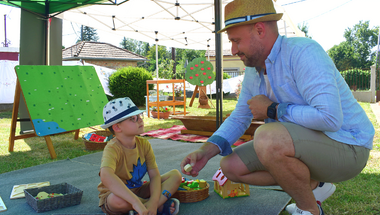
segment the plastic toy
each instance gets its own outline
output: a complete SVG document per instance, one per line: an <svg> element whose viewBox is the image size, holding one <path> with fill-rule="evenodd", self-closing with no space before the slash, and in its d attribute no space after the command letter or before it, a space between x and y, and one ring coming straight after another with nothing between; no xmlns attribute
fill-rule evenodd
<svg viewBox="0 0 380 215"><path fill-rule="evenodd" d="M50 194L43 191L41 192L39 192L35 198L39 200L50 198L56 197L59 196L63 196L63 194L57 193L52 193Z"/></svg>
<svg viewBox="0 0 380 215"><path fill-rule="evenodd" d="M236 183L231 181L226 177L224 175L221 169L222 168L219 168L212 178L214 182L214 191L218 194L224 199L228 198L241 197L246 196L250 196L250 192L249 187L247 184L240 183Z"/></svg>
<svg viewBox="0 0 380 215"><path fill-rule="evenodd" d="M186 164L188 165L185 165L184 169L186 172L190 172L192 170L192 166L190 164Z"/></svg>

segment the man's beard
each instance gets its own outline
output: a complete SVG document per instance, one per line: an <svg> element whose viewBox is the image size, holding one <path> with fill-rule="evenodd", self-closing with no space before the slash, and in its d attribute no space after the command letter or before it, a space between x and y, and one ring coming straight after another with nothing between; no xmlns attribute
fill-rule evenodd
<svg viewBox="0 0 380 215"><path fill-rule="evenodd" d="M260 60L263 56L264 52L264 48L263 44L256 40L252 38L251 41L250 46L250 50L254 51L253 52L252 54L239 53L239 54L243 54L245 57L245 59L243 61L244 65L248 67L261 67Z"/></svg>

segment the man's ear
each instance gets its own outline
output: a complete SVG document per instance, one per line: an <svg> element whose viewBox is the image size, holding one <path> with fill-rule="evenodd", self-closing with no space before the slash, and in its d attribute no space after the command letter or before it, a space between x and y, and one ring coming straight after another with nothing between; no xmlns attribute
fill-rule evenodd
<svg viewBox="0 0 380 215"><path fill-rule="evenodd" d="M263 22L257 22L259 23L255 23L254 26L254 31L256 32L260 39L261 39L265 36L266 32L265 25Z"/></svg>

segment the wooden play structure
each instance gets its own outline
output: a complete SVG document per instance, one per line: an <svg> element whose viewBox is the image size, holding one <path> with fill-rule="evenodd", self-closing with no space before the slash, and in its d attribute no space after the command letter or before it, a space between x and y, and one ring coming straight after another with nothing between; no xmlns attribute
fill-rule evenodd
<svg viewBox="0 0 380 215"><path fill-rule="evenodd" d="M172 80L147 80L146 82L147 96L147 110L148 117L150 117L150 113L149 108L152 107L157 107L158 110L161 107L167 106L171 106L173 107L173 111L172 115L176 115L181 114L186 115L186 93L185 80L183 79L176 79ZM155 101L150 101L149 96L149 85L151 84L155 84L156 86L156 91L157 91L156 95L159 95L159 85L162 84L172 84L173 94L173 99L169 101L159 101L159 98ZM176 100L175 97L174 87L175 83L179 83L183 84L184 89L183 90L183 101ZM179 111L175 111L175 106L182 105L184 106L184 110L183 112ZM157 119L160 119L160 114L161 113L157 112Z"/></svg>
<svg viewBox="0 0 380 215"><path fill-rule="evenodd" d="M233 182L227 179L224 175L221 169L222 168L219 168L212 178L214 182L214 191L220 196L224 199L229 198L239 197L250 196L249 184L237 183Z"/></svg>
<svg viewBox="0 0 380 215"><path fill-rule="evenodd" d="M203 86L201 87L197 85L196 86L193 92L189 105L189 107L192 107L196 94L197 94L201 95L201 91L202 93L202 99L199 99L199 104L198 108L210 108L210 106L207 106L209 101L213 108L215 108L215 107L212 102L208 97L206 93L206 86ZM204 97L207 97L207 100L205 100L206 98ZM201 96L198 97L201 98Z"/></svg>
<svg viewBox="0 0 380 215"><path fill-rule="evenodd" d="M199 93L199 104L198 108L202 108L207 109L211 108L208 103L209 99L206 93L206 86L212 83L215 79L215 75L213 72L213 65L208 61L204 58L196 58L189 63L186 68L186 72L185 76L186 80L187 81L191 84L196 85L196 87L194 91L191 99L190 106L191 107L196 94Z"/></svg>
<svg viewBox="0 0 380 215"><path fill-rule="evenodd" d="M57 157L50 136L51 135L75 131L74 139L78 139L79 133L79 129L92 126L103 124L102 110L104 106L108 101L94 67L90 66L57 66L35 65L20 65L15 67L17 79L9 140L9 152L14 151L14 144L15 140L39 136L44 137L52 160ZM33 127L33 131L19 135L15 135L16 131L17 121L30 121ZM18 119L19 102L20 98L24 99L29 116L29 119Z"/></svg>

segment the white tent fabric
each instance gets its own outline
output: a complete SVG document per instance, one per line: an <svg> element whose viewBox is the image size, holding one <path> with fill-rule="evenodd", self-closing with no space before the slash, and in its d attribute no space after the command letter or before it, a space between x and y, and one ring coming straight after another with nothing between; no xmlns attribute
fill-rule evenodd
<svg viewBox="0 0 380 215"><path fill-rule="evenodd" d="M141 41L147 42L153 44L158 38L158 44L170 47L193 49L206 50L209 44L211 50L215 50L215 34L213 33L215 29L214 21L214 0L130 0L118 6L112 6L96 5L70 10L63 13L57 16L59 18L116 34ZM304 33L297 28L293 23L285 10L280 6L275 4L276 11L284 14L283 18L278 22L279 30L281 35L294 36L304 36ZM223 49L229 48L227 35L223 32ZM226 4L233 0L221 0L223 5L223 10ZM224 15L221 15L223 21Z"/></svg>
<svg viewBox="0 0 380 215"><path fill-rule="evenodd" d="M17 64L18 66L18 61L0 60L0 104L12 104L14 100L14 96L15 92L17 77L14 68Z"/></svg>

